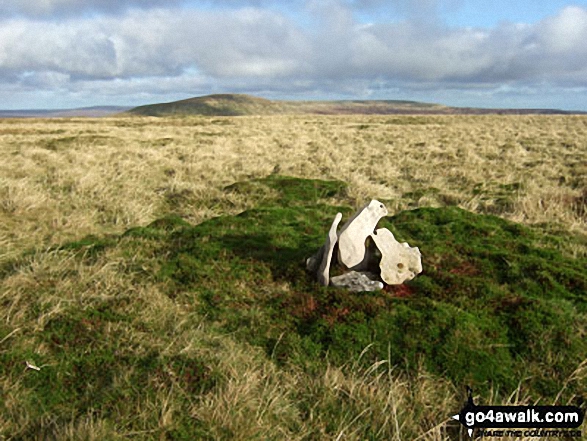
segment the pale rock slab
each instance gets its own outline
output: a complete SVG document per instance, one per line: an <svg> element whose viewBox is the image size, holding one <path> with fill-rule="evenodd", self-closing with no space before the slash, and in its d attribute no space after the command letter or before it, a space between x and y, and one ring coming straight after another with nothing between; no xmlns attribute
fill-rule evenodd
<svg viewBox="0 0 587 441"><path fill-rule="evenodd" d="M330 283L332 286L345 288L352 292L376 291L383 289L383 283L377 280L372 280L378 276L373 274L364 272L350 271L350 272L330 278Z"/></svg>
<svg viewBox="0 0 587 441"><path fill-rule="evenodd" d="M324 286L329 286L329 274L331 261L334 247L338 239L337 232L337 228L342 218L342 213L337 213L329 231L327 238L322 248L323 250L322 260L318 269L317 274L318 282Z"/></svg>
<svg viewBox="0 0 587 441"><path fill-rule="evenodd" d="M376 226L380 219L388 214L386 207L380 202L376 200L373 200L357 212L344 224L338 236L338 256L340 262L350 269L355 267L361 264L365 258L365 242L368 237L373 234Z"/></svg>
<svg viewBox="0 0 587 441"><path fill-rule="evenodd" d="M411 280L422 271L421 254L417 247L411 247L406 243L399 243L388 229L383 228L375 231L371 236L382 256L380 261L381 279L386 283L390 285L398 285L407 280Z"/></svg>

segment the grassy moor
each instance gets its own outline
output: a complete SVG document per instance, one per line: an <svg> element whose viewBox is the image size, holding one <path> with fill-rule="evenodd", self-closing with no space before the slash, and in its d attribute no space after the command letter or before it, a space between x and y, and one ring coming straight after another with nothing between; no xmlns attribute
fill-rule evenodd
<svg viewBox="0 0 587 441"><path fill-rule="evenodd" d="M260 110L280 103L246 100L217 115L219 103L198 101L200 116L189 115L175 106L165 118L150 110L103 118L0 119L0 439L217 440L463 440L469 437L452 417L466 401L466 386L472 387L477 404L582 404L587 397L587 116L577 115L350 114L326 111ZM321 287L306 274L304 260L319 248L337 211L346 218L373 197L385 203L391 214L379 224L422 251L423 273L410 282L373 293L351 294L341 289Z"/></svg>

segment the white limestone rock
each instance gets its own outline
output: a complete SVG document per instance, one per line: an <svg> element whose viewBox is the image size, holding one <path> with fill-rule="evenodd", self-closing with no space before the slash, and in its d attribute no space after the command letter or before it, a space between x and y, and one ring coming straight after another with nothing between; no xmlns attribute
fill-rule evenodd
<svg viewBox="0 0 587 441"><path fill-rule="evenodd" d="M338 257L340 262L348 268L352 269L359 266L365 258L365 241L374 231L379 220L388 214L386 207L380 202L376 200L372 200L369 204L365 206L353 215L343 226L338 236Z"/></svg>
<svg viewBox="0 0 587 441"><path fill-rule="evenodd" d="M375 231L371 236L382 256L380 261L381 279L386 283L390 285L398 285L413 278L422 271L421 254L417 247L411 247L406 243L399 243L388 229L384 228Z"/></svg>
<svg viewBox="0 0 587 441"><path fill-rule="evenodd" d="M377 280L374 280L377 276L370 273L353 271L351 271L344 274L330 278L330 283L332 286L345 288L352 292L376 291L383 289L383 283Z"/></svg>
<svg viewBox="0 0 587 441"><path fill-rule="evenodd" d="M324 286L328 286L329 282L329 274L331 261L334 247L337 242L338 237L337 234L337 228L342 218L342 213L337 213L329 231L327 238L322 248L323 252L321 262L317 272L317 276L318 282Z"/></svg>

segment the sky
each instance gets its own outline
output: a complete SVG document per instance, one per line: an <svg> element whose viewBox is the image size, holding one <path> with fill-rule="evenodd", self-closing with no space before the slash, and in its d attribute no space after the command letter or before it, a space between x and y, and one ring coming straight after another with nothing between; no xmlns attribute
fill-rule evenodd
<svg viewBox="0 0 587 441"><path fill-rule="evenodd" d="M170 101L215 93L246 93L271 99L397 99L438 103L447 105L495 108L552 108L587 111L587 0L388 0L2 0L0 4L0 109L48 109L111 105L131 106Z"/></svg>

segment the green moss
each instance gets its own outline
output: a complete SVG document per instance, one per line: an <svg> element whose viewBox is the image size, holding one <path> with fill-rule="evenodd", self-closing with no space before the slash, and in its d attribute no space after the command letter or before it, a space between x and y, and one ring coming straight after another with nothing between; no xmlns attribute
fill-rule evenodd
<svg viewBox="0 0 587 441"><path fill-rule="evenodd" d="M93 235L88 235L82 239L64 244L55 248L59 250L83 251L88 257L95 257L108 248L116 245L118 241L118 238L113 236L100 237Z"/></svg>
<svg viewBox="0 0 587 441"><path fill-rule="evenodd" d="M276 175L272 175L266 178L235 183L225 188L225 191L230 191L244 194L257 200L266 201L272 206L307 205L314 205L322 199L327 198L342 197L346 191L347 186L344 182L303 179Z"/></svg>
<svg viewBox="0 0 587 441"><path fill-rule="evenodd" d="M171 214L154 221L145 227L135 227L128 230L123 234L123 237L133 237L151 239L161 239L167 236L171 232L191 225L188 223L179 216L174 214Z"/></svg>

